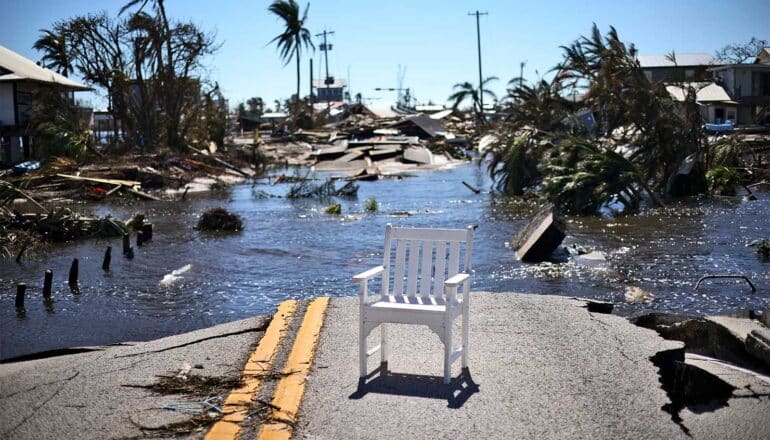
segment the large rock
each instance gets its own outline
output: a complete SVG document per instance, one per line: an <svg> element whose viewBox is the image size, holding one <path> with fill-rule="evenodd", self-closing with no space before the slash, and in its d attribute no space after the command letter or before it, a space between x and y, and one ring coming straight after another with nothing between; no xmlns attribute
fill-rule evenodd
<svg viewBox="0 0 770 440"><path fill-rule="evenodd" d="M512 241L512 247L516 254L516 257L525 262L541 262L549 259L553 253L561 243L565 237L566 225L562 219L556 213L552 204L547 204L538 211L526 227L517 234Z"/></svg>

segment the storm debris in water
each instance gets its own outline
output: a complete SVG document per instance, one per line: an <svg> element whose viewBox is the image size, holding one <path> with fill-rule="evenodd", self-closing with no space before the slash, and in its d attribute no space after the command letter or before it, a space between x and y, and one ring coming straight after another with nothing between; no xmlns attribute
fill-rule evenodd
<svg viewBox="0 0 770 440"><path fill-rule="evenodd" d="M217 207L204 211L199 220L195 228L195 229L203 231L239 231L243 229L243 220L236 214L232 213L221 207Z"/></svg>

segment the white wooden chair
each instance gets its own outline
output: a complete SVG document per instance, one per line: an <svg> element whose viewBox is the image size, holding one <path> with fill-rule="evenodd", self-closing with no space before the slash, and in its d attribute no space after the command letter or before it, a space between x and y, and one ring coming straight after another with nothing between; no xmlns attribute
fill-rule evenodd
<svg viewBox="0 0 770 440"><path fill-rule="evenodd" d="M450 383L451 365L462 356L462 368L468 368L468 357L470 286L473 228L457 229L397 228L388 223L385 233L383 264L354 276L353 280L360 283L359 338L359 356L360 378L365 378L367 374L367 358L380 350L383 365L387 362L389 353L386 323L415 324L426 325L437 334L444 345L444 383ZM452 325L455 319L462 314L462 345L455 350L452 346ZM368 298L368 281L378 276L382 276L380 296L374 299ZM381 344L367 351L366 337L378 325L381 329ZM458 296L459 285L463 294Z"/></svg>

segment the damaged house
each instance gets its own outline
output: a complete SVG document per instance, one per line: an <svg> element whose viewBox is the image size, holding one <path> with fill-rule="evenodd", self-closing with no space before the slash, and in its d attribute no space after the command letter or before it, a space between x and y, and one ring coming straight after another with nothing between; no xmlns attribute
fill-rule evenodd
<svg viewBox="0 0 770 440"><path fill-rule="evenodd" d="M9 166L35 157L34 148L34 135L29 128L30 112L35 95L44 88L59 90L72 96L74 91L86 91L91 89L51 70L45 68L5 47L0 46L0 162Z"/></svg>
<svg viewBox="0 0 770 440"><path fill-rule="evenodd" d="M770 115L767 110L770 106L770 48L764 48L758 55L753 63L739 64L724 64L705 53L685 54L677 54L673 57L661 55L641 55L637 57L642 69L649 80L667 84L667 89L674 99L680 102L684 101L687 89L691 87L697 91L697 101L701 106L704 123L717 124L731 121L738 125L766 124L770 122Z"/></svg>

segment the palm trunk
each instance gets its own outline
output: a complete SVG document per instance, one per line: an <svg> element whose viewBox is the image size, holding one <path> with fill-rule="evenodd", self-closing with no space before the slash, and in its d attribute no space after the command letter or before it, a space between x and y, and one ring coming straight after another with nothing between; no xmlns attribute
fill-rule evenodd
<svg viewBox="0 0 770 440"><path fill-rule="evenodd" d="M299 43L298 41L296 48L296 59L297 81L297 85L296 92L297 102L299 102L300 98L300 58Z"/></svg>

